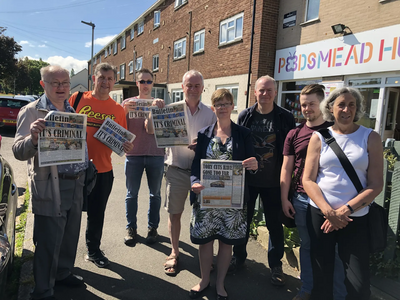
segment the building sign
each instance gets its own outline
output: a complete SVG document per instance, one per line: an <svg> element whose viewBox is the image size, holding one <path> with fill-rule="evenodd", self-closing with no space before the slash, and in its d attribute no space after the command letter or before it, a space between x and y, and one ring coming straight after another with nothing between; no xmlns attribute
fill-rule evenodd
<svg viewBox="0 0 400 300"><path fill-rule="evenodd" d="M357 74L376 72L398 71L400 62L400 25L395 25L387 27L355 34L303 45L297 46L276 51L275 71L274 78L277 80L284 80L310 78L326 76L331 76Z"/></svg>
<svg viewBox="0 0 400 300"><path fill-rule="evenodd" d="M292 27L296 25L296 11L295 11L288 13L284 15L283 23L283 27L284 29L287 28Z"/></svg>

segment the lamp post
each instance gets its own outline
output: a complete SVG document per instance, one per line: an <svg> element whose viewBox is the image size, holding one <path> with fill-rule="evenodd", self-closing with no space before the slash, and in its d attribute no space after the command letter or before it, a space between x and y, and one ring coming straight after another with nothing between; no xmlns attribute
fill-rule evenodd
<svg viewBox="0 0 400 300"><path fill-rule="evenodd" d="M93 82L92 78L93 72L93 58L94 36L94 32L95 24L91 22L89 22L81 21L81 23L85 24L92 27L92 35L91 52L91 59L90 76L90 81L91 85L90 90L94 89L93 88Z"/></svg>

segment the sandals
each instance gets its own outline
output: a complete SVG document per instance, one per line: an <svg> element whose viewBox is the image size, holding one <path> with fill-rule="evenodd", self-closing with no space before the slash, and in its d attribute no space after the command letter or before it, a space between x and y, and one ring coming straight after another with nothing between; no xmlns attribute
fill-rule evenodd
<svg viewBox="0 0 400 300"><path fill-rule="evenodd" d="M170 276L174 276L176 275L178 270L178 266L179 256L173 255L171 255L166 258L166 263L163 264L165 274Z"/></svg>

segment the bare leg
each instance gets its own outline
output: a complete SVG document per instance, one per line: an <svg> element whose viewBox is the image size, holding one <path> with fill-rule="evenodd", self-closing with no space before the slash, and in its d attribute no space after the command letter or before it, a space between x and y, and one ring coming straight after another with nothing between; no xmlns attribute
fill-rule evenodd
<svg viewBox="0 0 400 300"><path fill-rule="evenodd" d="M178 213L180 214L169 214L168 224L170 239L172 249L171 250L171 256L175 256L178 257L179 255L179 240L181 228L181 217L182 213Z"/></svg>
<svg viewBox="0 0 400 300"><path fill-rule="evenodd" d="M192 290L197 291L201 291L207 287L210 282L210 276L211 266L213 258L213 241L203 245L199 245L199 256L201 275L201 280L199 284L195 285L192 289Z"/></svg>
<svg viewBox="0 0 400 300"><path fill-rule="evenodd" d="M217 273L216 286L217 294L218 294L222 296L227 296L227 292L225 290L224 282L229 265L231 260L232 254L232 246L219 241L218 259L217 262Z"/></svg>

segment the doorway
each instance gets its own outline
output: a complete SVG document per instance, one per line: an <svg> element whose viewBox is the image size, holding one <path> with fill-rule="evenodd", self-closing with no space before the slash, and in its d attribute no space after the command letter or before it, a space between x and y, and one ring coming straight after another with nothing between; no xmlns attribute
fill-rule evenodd
<svg viewBox="0 0 400 300"><path fill-rule="evenodd" d="M385 117L383 125L383 138L384 142L387 138L395 138L396 140L400 140L400 107L399 102L400 88L386 88L385 99L385 103L387 103Z"/></svg>

